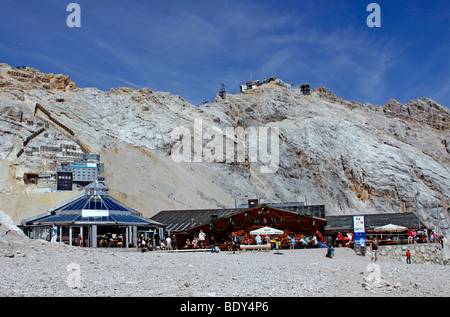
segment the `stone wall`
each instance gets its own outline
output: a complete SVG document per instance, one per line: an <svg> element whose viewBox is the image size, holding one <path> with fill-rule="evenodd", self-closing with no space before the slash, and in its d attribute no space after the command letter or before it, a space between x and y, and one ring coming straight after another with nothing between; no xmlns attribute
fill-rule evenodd
<svg viewBox="0 0 450 317"><path fill-rule="evenodd" d="M443 264L444 260L444 256L443 252L442 247L439 243L424 243L420 244L408 244L396 245L380 246L379 254L380 258L384 257L406 263L406 253L409 248L411 255L411 260L412 264L417 263L439 264Z"/></svg>

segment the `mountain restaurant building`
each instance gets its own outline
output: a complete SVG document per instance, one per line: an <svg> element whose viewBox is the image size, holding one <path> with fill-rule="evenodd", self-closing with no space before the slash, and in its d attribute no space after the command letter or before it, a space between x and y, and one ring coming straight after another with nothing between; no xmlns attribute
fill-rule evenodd
<svg viewBox="0 0 450 317"><path fill-rule="evenodd" d="M79 195L61 204L51 208L46 213L21 221L25 233L29 238L49 240L50 236L50 229L53 223L58 227L58 236L57 241L72 245L95 247L132 247L136 245L138 236L143 235L152 237L156 234L164 235L164 225L156 221L145 218L139 212L128 207L109 195L107 187L100 182L94 182L84 188L85 193Z"/></svg>
<svg viewBox="0 0 450 317"><path fill-rule="evenodd" d="M326 224L325 215L325 205L304 206L302 203L278 204L263 204L261 205L248 203L250 204L243 208L217 209L187 210L172 210L162 211L150 219L163 223L167 225L166 230L177 237L177 243L179 248L184 246L187 239L191 240L202 231L206 234L207 243L209 243L209 237L214 236L217 243L225 243L229 235L236 233L243 238L248 235L250 231L267 226L277 229L283 230L285 234L298 235L303 234L305 235L314 234L318 231L322 232Z"/></svg>

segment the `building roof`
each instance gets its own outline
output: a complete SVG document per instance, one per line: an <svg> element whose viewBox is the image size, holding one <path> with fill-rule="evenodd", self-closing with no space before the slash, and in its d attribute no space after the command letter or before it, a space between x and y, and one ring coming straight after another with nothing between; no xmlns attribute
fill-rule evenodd
<svg viewBox="0 0 450 317"><path fill-rule="evenodd" d="M205 224L210 222L213 217L220 218L224 218L243 210L238 208L232 208L228 209L211 209L177 210L167 210L159 212L159 213L151 218L151 219L167 225L167 230L176 231L186 231L194 227Z"/></svg>
<svg viewBox="0 0 450 317"><path fill-rule="evenodd" d="M385 213L381 214L362 214L359 216L364 216L365 220L365 228L366 232L371 232L376 228L390 223L403 226L410 228L417 229L426 227L423 223L415 213ZM331 233L344 232L353 232L353 215L336 215L334 216L327 216L327 224L324 228L325 232Z"/></svg>
<svg viewBox="0 0 450 317"><path fill-rule="evenodd" d="M32 224L41 225L51 225L52 223L63 224L100 224L123 225L131 225L146 226L150 224L156 224L156 222L140 217L128 215L113 215L93 217L84 217L79 213L72 214L63 214L51 215L37 220Z"/></svg>
<svg viewBox="0 0 450 317"><path fill-rule="evenodd" d="M214 219L207 223L193 227L188 232L195 232L202 230L207 234L222 235L241 230L250 231L262 227L267 226L287 232L296 233L310 233L315 232L326 224L326 220L323 218L315 217L306 213L307 209L292 211L273 207L265 204L253 207L249 209L241 209L236 213L223 218ZM311 206L310 211L319 210L325 207L322 205Z"/></svg>
<svg viewBox="0 0 450 317"><path fill-rule="evenodd" d="M162 211L155 215L151 219L167 225L167 230L185 232L191 229L206 225L208 225L212 220L215 221L219 219L232 217L250 210L261 208L264 206L268 206L275 209L271 204L264 204L250 209L246 208L211 209L178 210L168 210ZM325 221L325 205L319 205L307 206L299 205L288 205L282 208L276 207L277 210L288 212L296 215L299 214L311 216Z"/></svg>
<svg viewBox="0 0 450 317"><path fill-rule="evenodd" d="M130 209L113 198L111 197L103 197L95 198L91 196L84 196L73 202L68 204L59 211L67 211L90 210L95 210L118 211L129 211L132 213L136 213L134 210Z"/></svg>

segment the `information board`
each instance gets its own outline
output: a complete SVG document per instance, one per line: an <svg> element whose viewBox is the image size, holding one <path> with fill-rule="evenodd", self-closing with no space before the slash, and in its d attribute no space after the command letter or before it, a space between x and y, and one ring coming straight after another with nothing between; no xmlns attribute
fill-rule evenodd
<svg viewBox="0 0 450 317"><path fill-rule="evenodd" d="M365 220L364 216L354 216L353 218L353 222L354 242L355 246L365 246L366 241L365 226Z"/></svg>

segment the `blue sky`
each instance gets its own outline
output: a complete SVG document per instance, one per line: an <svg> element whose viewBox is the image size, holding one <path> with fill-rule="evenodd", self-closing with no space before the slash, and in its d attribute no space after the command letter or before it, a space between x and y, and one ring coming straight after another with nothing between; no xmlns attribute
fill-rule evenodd
<svg viewBox="0 0 450 317"><path fill-rule="evenodd" d="M0 0L0 61L15 66L31 66L43 72L67 74L80 87L96 87L102 90L124 86L136 88L148 87L156 91L166 91L180 95L189 102L198 105L206 98L212 101L223 81L229 93L239 93L239 85L251 79L260 79L274 75L290 83L308 83L313 87L323 85L345 99L383 105L392 97L403 103L423 97L429 97L446 106L450 106L450 34L449 30L450 0L421 1L415 0L242 0L186 0L156 1L80 0L76 1L48 0ZM381 28L371 28L366 25L367 7L370 2L379 3L381 10ZM65 10L70 2L77 2L81 8L81 28L70 28L65 24L69 13Z"/></svg>

